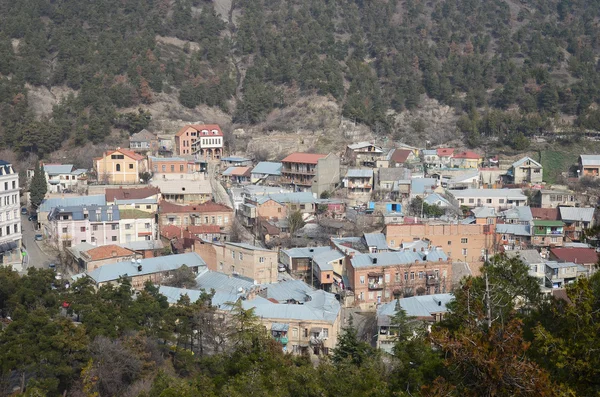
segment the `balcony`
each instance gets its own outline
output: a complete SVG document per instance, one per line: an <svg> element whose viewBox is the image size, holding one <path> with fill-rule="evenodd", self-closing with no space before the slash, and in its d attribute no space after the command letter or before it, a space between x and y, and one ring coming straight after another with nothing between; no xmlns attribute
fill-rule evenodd
<svg viewBox="0 0 600 397"><path fill-rule="evenodd" d="M280 336L278 337L274 337L274 340L282 344L283 345L287 345L289 340L287 336Z"/></svg>
<svg viewBox="0 0 600 397"><path fill-rule="evenodd" d="M303 169L305 168L295 169L286 168L281 170L282 175L283 174L293 174L300 175L315 176L316 174L316 169Z"/></svg>
<svg viewBox="0 0 600 397"><path fill-rule="evenodd" d="M382 290L384 288L384 284L382 283L369 283L368 285L368 289L371 290Z"/></svg>
<svg viewBox="0 0 600 397"><path fill-rule="evenodd" d="M294 178L284 177L282 176L280 180L282 184L292 184L306 186L311 186L312 184L312 178L308 179L304 178Z"/></svg>
<svg viewBox="0 0 600 397"><path fill-rule="evenodd" d="M434 286L439 285L440 281L439 278L432 276L428 277L427 277L426 281L426 285L429 286Z"/></svg>

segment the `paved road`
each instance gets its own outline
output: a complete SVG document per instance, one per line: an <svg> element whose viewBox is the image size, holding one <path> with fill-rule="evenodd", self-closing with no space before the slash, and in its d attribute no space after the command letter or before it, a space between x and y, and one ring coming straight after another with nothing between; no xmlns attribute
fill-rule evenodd
<svg viewBox="0 0 600 397"><path fill-rule="evenodd" d="M22 241L26 254L24 260L24 267L29 267L33 266L39 268L47 268L49 264L56 261L56 258L48 254L41 249L42 242L35 241L35 236L36 232L34 229L34 223L28 220L28 216L24 215L22 217Z"/></svg>

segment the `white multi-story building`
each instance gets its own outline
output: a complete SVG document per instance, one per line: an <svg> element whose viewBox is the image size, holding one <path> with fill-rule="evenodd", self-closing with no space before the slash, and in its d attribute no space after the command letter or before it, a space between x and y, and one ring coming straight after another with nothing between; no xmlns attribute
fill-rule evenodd
<svg viewBox="0 0 600 397"><path fill-rule="evenodd" d="M71 192L75 192L86 186L87 182L87 169L77 169L71 164L43 164L43 170L44 170L47 183L47 188L49 193ZM34 169L29 169L27 172L28 181L32 179L34 174Z"/></svg>
<svg viewBox="0 0 600 397"><path fill-rule="evenodd" d="M21 257L20 252L22 235L21 232L21 223L18 174L8 162L0 160L0 265L21 263Z"/></svg>

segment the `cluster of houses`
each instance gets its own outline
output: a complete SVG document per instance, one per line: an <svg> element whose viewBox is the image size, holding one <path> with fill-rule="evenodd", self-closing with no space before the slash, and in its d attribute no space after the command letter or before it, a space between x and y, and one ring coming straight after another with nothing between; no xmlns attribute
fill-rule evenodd
<svg viewBox="0 0 600 397"><path fill-rule="evenodd" d="M476 153L449 148L423 149L402 145L387 149L368 141L349 145L340 153L291 153L280 161L258 161L240 156L225 156L223 133L218 125L189 124L172 136L160 138L145 130L131 136L129 148L108 151L94 161L94 171L80 170L71 165L43 164L50 194L38 209L36 225L46 242L63 253L75 279L88 276L98 287L128 277L136 289L148 281L161 285L183 266L193 269L198 287L185 289L162 285L159 290L174 304L184 294L196 300L202 290L214 290L213 305L227 312L227 303L241 299L244 308L252 308L287 352L325 354L335 346L342 323L342 307L354 307L377 312L378 346L391 352L394 332L390 319L400 306L410 315L426 321L440 321L452 296L451 291L465 275L477 275L488 257L498 253L520 257L540 283L541 291L548 294L594 272L597 255L594 238L584 233L596 224L595 198L543 183L543 165L528 156L514 161L484 157ZM579 177L600 177L600 156L580 156ZM0 164L0 183L4 172L10 174L6 192L11 193L11 165ZM0 247L4 247L2 231L11 232L13 227L0 218ZM3 252L17 252L20 246L17 241L11 251L7 245Z"/></svg>

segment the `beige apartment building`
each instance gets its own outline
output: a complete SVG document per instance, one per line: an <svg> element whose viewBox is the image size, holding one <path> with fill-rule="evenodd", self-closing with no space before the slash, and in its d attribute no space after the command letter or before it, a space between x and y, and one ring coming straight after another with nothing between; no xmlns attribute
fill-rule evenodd
<svg viewBox="0 0 600 397"><path fill-rule="evenodd" d="M117 148L116 150L104 152L103 156L94 159L94 166L97 174L97 178L100 183L107 184L135 184L139 183L140 177L140 173L147 171L147 163L145 157L128 149Z"/></svg>
<svg viewBox="0 0 600 397"><path fill-rule="evenodd" d="M494 225L447 223L426 223L424 224L390 224L386 225L384 232L389 247L393 249L401 248L404 244L423 239L428 240L432 246L440 248L453 260L464 261L475 266L470 269L475 271L483 263L486 252L491 255L494 244Z"/></svg>
<svg viewBox="0 0 600 397"><path fill-rule="evenodd" d="M278 277L278 257L277 252L248 244L242 243L223 243L203 241L199 240L194 245L194 251L200 255L206 262L209 269L223 273L233 275L237 275L249 278L260 284L276 282Z"/></svg>

